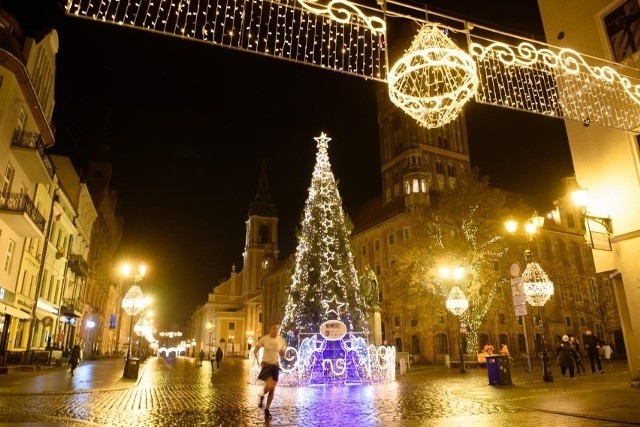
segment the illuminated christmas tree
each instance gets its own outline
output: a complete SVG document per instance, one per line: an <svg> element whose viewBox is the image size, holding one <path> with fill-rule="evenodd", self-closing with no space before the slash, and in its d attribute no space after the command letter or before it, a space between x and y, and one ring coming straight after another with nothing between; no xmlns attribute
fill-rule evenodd
<svg viewBox="0 0 640 427"><path fill-rule="evenodd" d="M303 333L318 333L322 323L329 320L341 320L346 326L348 332L363 332L366 337L367 329L365 313L365 303L361 295L359 283L349 239L351 228L342 208L341 198L332 172L327 150L330 139L323 133L316 139L318 148L309 194L304 210L298 237L298 244L296 249L294 270L288 292L288 298L282 323L282 330L286 335L289 345L297 346L299 335Z"/></svg>

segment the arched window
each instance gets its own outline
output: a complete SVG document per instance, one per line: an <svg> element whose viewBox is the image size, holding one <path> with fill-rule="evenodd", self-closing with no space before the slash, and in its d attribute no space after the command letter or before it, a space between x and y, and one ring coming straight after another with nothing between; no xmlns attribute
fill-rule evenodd
<svg viewBox="0 0 640 427"><path fill-rule="evenodd" d="M271 231L268 225L261 225L259 228L259 243L261 244L270 243L271 241Z"/></svg>
<svg viewBox="0 0 640 427"><path fill-rule="evenodd" d="M509 348L510 346L508 340L508 336L505 334L500 334L499 337L499 342L495 347L497 351L503 344L506 344Z"/></svg>
<svg viewBox="0 0 640 427"><path fill-rule="evenodd" d="M479 348L478 350L483 348L485 344L491 343L488 335L486 334L478 334L478 340Z"/></svg>
<svg viewBox="0 0 640 427"><path fill-rule="evenodd" d="M520 333L518 335L518 351L521 353L526 353L527 351L526 340L524 334Z"/></svg>

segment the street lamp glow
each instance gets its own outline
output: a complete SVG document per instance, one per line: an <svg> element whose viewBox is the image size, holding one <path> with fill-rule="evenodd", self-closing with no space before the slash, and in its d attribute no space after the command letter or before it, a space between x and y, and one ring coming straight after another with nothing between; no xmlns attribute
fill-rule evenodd
<svg viewBox="0 0 640 427"><path fill-rule="evenodd" d="M571 197L575 205L580 208L585 208L588 206L589 200L589 195L587 190L583 189L578 189L580 190L576 190L571 193Z"/></svg>
<svg viewBox="0 0 640 427"><path fill-rule="evenodd" d="M514 233L516 232L518 226L518 222L515 220L512 219L510 220L505 221L505 227L508 232L513 234Z"/></svg>

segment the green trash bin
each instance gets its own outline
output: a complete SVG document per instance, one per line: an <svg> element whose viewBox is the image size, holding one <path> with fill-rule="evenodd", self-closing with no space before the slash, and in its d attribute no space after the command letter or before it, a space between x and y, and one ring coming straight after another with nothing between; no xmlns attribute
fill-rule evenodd
<svg viewBox="0 0 640 427"><path fill-rule="evenodd" d="M137 379L138 377L139 368L140 360L137 358L131 358L127 361L126 372L126 377L128 378Z"/></svg>
<svg viewBox="0 0 640 427"><path fill-rule="evenodd" d="M486 362L489 381L489 385L512 385L509 358L509 356L503 355L491 355L486 357Z"/></svg>

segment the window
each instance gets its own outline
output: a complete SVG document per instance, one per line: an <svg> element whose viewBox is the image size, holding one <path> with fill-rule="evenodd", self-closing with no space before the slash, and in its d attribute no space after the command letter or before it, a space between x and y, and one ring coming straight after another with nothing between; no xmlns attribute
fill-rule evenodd
<svg viewBox="0 0 640 427"><path fill-rule="evenodd" d="M580 325L582 326L586 326L586 321L585 317L581 316L579 322L580 320Z"/></svg>
<svg viewBox="0 0 640 427"><path fill-rule="evenodd" d="M518 336L518 349L520 353L526 353L527 351L526 341L524 335L525 334L519 333Z"/></svg>
<svg viewBox="0 0 640 427"><path fill-rule="evenodd" d="M444 173L444 166L442 162L440 161L436 161L436 173L443 175Z"/></svg>
<svg viewBox="0 0 640 427"><path fill-rule="evenodd" d="M375 268L376 275L380 276L381 275L382 275L381 265L379 264L377 264Z"/></svg>
<svg viewBox="0 0 640 427"><path fill-rule="evenodd" d="M387 239L388 245L393 245L395 241L395 237L393 233L389 233L387 236Z"/></svg>
<svg viewBox="0 0 640 427"><path fill-rule="evenodd" d="M447 172L449 177L454 177L456 176L456 172L455 167L452 163L449 163L447 166Z"/></svg>
<svg viewBox="0 0 640 427"><path fill-rule="evenodd" d="M15 242L13 240L9 239L5 258L4 267L4 272L9 273L10 273L11 263L12 263L15 246Z"/></svg>
<svg viewBox="0 0 640 427"><path fill-rule="evenodd" d="M235 331L236 322L234 322L230 321L229 323L228 321L228 327L229 331Z"/></svg>
<svg viewBox="0 0 640 427"><path fill-rule="evenodd" d="M405 227L402 231L403 235L403 240L406 241L410 240L411 235L410 233L410 229L409 227Z"/></svg>
<svg viewBox="0 0 640 427"><path fill-rule="evenodd" d="M394 316L394 326L396 327L400 327L400 317L398 316Z"/></svg>
<svg viewBox="0 0 640 427"><path fill-rule="evenodd" d="M637 0L627 0L603 19L604 23L611 48L615 61L619 62L630 57L637 51L640 44L640 8Z"/></svg>
<svg viewBox="0 0 640 427"><path fill-rule="evenodd" d="M362 245L361 248L361 254L362 256L366 256L367 254L367 249L366 245Z"/></svg>
<svg viewBox="0 0 640 427"><path fill-rule="evenodd" d="M499 324L501 324L501 325L505 324L505 315L501 313L498 316Z"/></svg>
<svg viewBox="0 0 640 427"><path fill-rule="evenodd" d="M9 193L11 190L12 183L14 175L14 171L13 167L9 164L7 164L3 178L2 185L1 193Z"/></svg>
<svg viewBox="0 0 640 427"><path fill-rule="evenodd" d="M418 320L416 319L411 319L410 323L411 325L411 327L416 327L418 324Z"/></svg>
<svg viewBox="0 0 640 427"><path fill-rule="evenodd" d="M436 335L435 339L436 349L436 353L439 354L447 354L448 352L448 340L446 335L441 333Z"/></svg>
<svg viewBox="0 0 640 427"><path fill-rule="evenodd" d="M582 292L580 283L579 282L574 285L574 293L575 301L578 302L583 302Z"/></svg>
<svg viewBox="0 0 640 427"><path fill-rule="evenodd" d="M379 251L380 249L380 240L378 239L377 238L374 242L374 249L375 251Z"/></svg>
<svg viewBox="0 0 640 427"><path fill-rule="evenodd" d="M572 326L572 324L571 317L569 316L565 316L565 326Z"/></svg>
<svg viewBox="0 0 640 427"><path fill-rule="evenodd" d="M436 313L437 323L444 324L445 320L445 318L443 314L441 313Z"/></svg>

